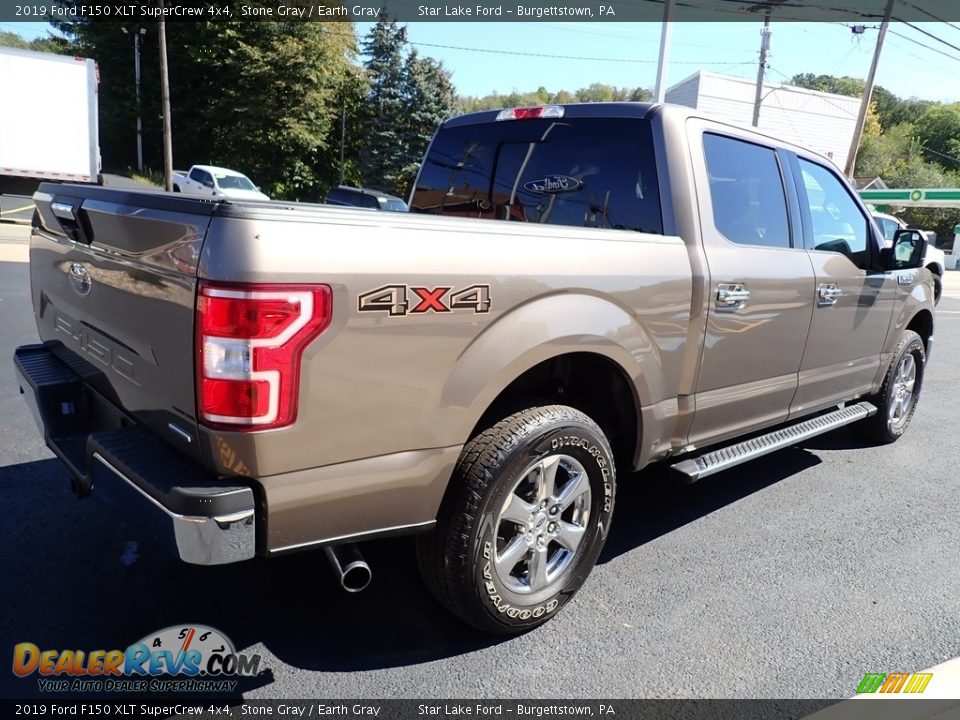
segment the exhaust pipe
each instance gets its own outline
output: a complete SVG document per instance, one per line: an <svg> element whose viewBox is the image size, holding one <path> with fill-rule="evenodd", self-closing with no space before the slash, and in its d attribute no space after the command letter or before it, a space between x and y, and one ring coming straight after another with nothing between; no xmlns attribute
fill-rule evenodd
<svg viewBox="0 0 960 720"><path fill-rule="evenodd" d="M362 556L356 543L333 546L325 546L324 551L332 567L339 577L342 588L348 592L354 593L362 591L370 584L372 577L371 569Z"/></svg>

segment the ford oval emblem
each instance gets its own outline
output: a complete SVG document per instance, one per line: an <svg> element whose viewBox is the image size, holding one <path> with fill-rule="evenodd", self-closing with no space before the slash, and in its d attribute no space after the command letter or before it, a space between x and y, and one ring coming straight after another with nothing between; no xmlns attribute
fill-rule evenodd
<svg viewBox="0 0 960 720"><path fill-rule="evenodd" d="M541 194L546 193L559 193L575 191L581 187L582 182L576 178L560 175L551 175L542 179L534 180L524 183L523 188L529 192L537 193Z"/></svg>
<svg viewBox="0 0 960 720"><path fill-rule="evenodd" d="M90 293L92 286L92 280L89 273L82 264L75 262L70 265L68 272L70 283L75 292L82 296L86 296Z"/></svg>

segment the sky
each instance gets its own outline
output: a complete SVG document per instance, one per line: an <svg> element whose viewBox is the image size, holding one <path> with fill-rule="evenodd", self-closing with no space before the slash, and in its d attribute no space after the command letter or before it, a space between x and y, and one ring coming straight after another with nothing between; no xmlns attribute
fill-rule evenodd
<svg viewBox="0 0 960 720"><path fill-rule="evenodd" d="M453 23L407 22L408 39L424 55L438 58L451 73L458 92L464 95L484 95L492 92L531 91L542 85L551 91L574 90L598 82L623 87L654 87L661 30L661 23L548 22ZM892 22L880 61L876 82L898 96L944 101L960 101L960 24L914 23L959 49L938 42L898 22ZM774 23L772 51L768 57L768 82L785 82L798 72L866 77L878 32L875 23L857 37L842 23ZM756 78L761 24L743 21L728 23L673 23L668 87L701 69L752 79ZM29 39L45 35L49 27L43 24L3 22L0 29L13 31ZM358 35L364 35L372 25L357 22Z"/></svg>

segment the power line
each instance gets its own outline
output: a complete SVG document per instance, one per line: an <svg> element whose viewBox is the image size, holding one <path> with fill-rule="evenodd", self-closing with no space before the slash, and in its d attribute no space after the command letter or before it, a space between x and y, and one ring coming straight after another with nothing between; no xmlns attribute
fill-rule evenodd
<svg viewBox="0 0 960 720"><path fill-rule="evenodd" d="M907 26L954 50L960 51L960 46L955 45L912 23L898 18L894 18Z"/></svg>
<svg viewBox="0 0 960 720"><path fill-rule="evenodd" d="M558 59L606 62L619 62L637 64L657 64L657 59L637 59L562 55L521 51L460 46L414 41L408 39L406 43L416 46L493 54ZM712 64L698 60L691 60L687 61L671 61L677 64L695 65ZM754 61L735 61L723 63L725 65L752 65ZM352 34L327 31L327 34L343 37L356 37Z"/></svg>
<svg viewBox="0 0 960 720"><path fill-rule="evenodd" d="M939 156L960 164L960 158L955 157L942 153L931 148L925 145L920 144L922 149Z"/></svg>
<svg viewBox="0 0 960 720"><path fill-rule="evenodd" d="M611 58L598 57L563 55L483 48L477 48L420 42L408 41L409 44L417 46L494 54L557 59L610 62L621 62L639 64L656 64L658 60L650 59ZM703 61L671 61L676 64L703 65ZM733 65L753 64L753 61L726 63Z"/></svg>
<svg viewBox="0 0 960 720"><path fill-rule="evenodd" d="M908 36L891 29L888 32L911 43L919 46L925 49L953 60L960 62L960 57L945 52L914 39Z"/></svg>
<svg viewBox="0 0 960 720"><path fill-rule="evenodd" d="M935 20L955 29L960 30L960 25L948 21L929 12L929 11L914 4L905 2L904 4Z"/></svg>

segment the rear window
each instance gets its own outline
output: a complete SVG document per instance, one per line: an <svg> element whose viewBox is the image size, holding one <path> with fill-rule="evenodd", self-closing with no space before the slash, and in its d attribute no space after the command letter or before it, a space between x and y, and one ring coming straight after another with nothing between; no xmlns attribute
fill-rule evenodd
<svg viewBox="0 0 960 720"><path fill-rule="evenodd" d="M504 121L442 129L433 142L418 179L410 212L588 227L619 229L662 234L661 209L649 123L636 119L583 119Z"/></svg>

